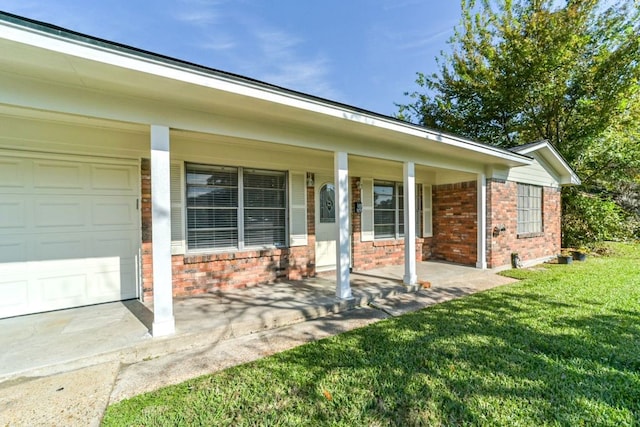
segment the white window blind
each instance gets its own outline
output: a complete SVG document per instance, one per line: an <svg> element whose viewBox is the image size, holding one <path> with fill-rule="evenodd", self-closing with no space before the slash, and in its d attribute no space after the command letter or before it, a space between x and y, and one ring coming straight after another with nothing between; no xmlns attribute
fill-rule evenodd
<svg viewBox="0 0 640 427"><path fill-rule="evenodd" d="M186 165L187 220L187 244L189 249L226 248L233 248L238 247L238 169L230 167L219 167L191 164Z"/></svg>
<svg viewBox="0 0 640 427"><path fill-rule="evenodd" d="M186 178L187 246L189 250L224 249L243 249L249 247L282 246L286 245L287 224L287 172L222 166L186 164Z"/></svg>
<svg viewBox="0 0 640 427"><path fill-rule="evenodd" d="M286 235L286 173L284 172L249 169L243 169L244 209L244 246L284 246Z"/></svg>

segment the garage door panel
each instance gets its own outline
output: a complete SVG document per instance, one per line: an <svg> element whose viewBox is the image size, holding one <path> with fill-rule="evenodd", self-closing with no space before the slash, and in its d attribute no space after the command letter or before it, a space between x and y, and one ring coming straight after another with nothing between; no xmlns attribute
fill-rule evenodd
<svg viewBox="0 0 640 427"><path fill-rule="evenodd" d="M24 199L22 199L17 196L4 196L0 201L0 230L5 229L23 229L26 227L27 211L27 205Z"/></svg>
<svg viewBox="0 0 640 427"><path fill-rule="evenodd" d="M135 194L137 186L137 171L129 166L107 165L92 165L91 170L91 190L107 190L116 191L120 194L125 193Z"/></svg>
<svg viewBox="0 0 640 427"><path fill-rule="evenodd" d="M55 198L37 198L35 201L35 211L34 226L38 228L57 227L74 227L72 228L84 227L87 223L86 219L87 215L87 208L85 200L80 197L59 197Z"/></svg>
<svg viewBox="0 0 640 427"><path fill-rule="evenodd" d="M79 233L73 234L52 233L47 235L41 235L34 239L34 249L35 255L33 259L39 261L49 260L54 261L54 265L62 265L60 261L69 259L73 260L86 258L89 252L88 236ZM42 265L46 268L46 263ZM75 267L72 265L66 267Z"/></svg>
<svg viewBox="0 0 640 427"><path fill-rule="evenodd" d="M28 280L12 277L3 276L0 280L0 312L3 313L7 312L15 314L19 313L27 308L28 304Z"/></svg>
<svg viewBox="0 0 640 427"><path fill-rule="evenodd" d="M12 263L27 261L28 257L27 242L20 236L0 236L0 274L6 266Z"/></svg>
<svg viewBox="0 0 640 427"><path fill-rule="evenodd" d="M92 285L88 288L89 296L93 298L100 297L111 297L114 295L120 295L121 271L119 264L117 267L109 270L104 269L91 275L90 279Z"/></svg>
<svg viewBox="0 0 640 427"><path fill-rule="evenodd" d="M81 190L87 187L85 183L88 177L86 172L87 166L82 163L75 163L63 161L53 161L35 160L33 166L33 176L34 188L39 189L66 189Z"/></svg>
<svg viewBox="0 0 640 427"><path fill-rule="evenodd" d="M103 226L122 226L137 227L138 220L135 200L130 198L126 199L108 196L92 202L92 225L100 227Z"/></svg>
<svg viewBox="0 0 640 427"><path fill-rule="evenodd" d="M73 305L81 304L85 300L87 285L87 274L83 272L76 272L72 274L67 274L53 273L49 275L40 275L37 281L37 291L41 298L41 302L46 305L61 306L66 305L67 302Z"/></svg>
<svg viewBox="0 0 640 427"><path fill-rule="evenodd" d="M130 238L130 234L126 231L121 231L117 232L113 232L95 233L92 235L91 244L92 245L91 252L95 257L107 257L116 256L120 258L130 259L136 254L137 248L137 243Z"/></svg>
<svg viewBox="0 0 640 427"><path fill-rule="evenodd" d="M0 189L22 189L27 187L26 175L28 167L25 159L0 159Z"/></svg>
<svg viewBox="0 0 640 427"><path fill-rule="evenodd" d="M45 153L34 154L33 158L4 155L0 150L0 318L138 297L139 212L137 207L139 167L117 161L48 160Z"/></svg>

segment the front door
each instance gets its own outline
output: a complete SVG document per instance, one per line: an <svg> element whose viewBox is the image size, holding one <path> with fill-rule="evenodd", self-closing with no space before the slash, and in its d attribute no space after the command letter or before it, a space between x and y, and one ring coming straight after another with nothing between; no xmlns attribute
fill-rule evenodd
<svg viewBox="0 0 640 427"><path fill-rule="evenodd" d="M333 177L316 175L315 200L315 204L316 210L315 214L316 222L315 226L316 230L316 271L320 272L324 271L335 270L336 266L336 238L337 232L336 209L335 190Z"/></svg>

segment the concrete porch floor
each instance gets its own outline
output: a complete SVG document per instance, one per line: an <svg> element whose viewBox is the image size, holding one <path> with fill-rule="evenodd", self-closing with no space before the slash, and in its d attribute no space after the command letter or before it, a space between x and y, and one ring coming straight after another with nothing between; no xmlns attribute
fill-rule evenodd
<svg viewBox="0 0 640 427"><path fill-rule="evenodd" d="M332 275L322 275L301 281L288 281L242 289L226 290L201 296L174 300L174 313L176 321L176 335L153 339L149 335L152 319L152 306L135 301L117 302L17 317L0 320L0 381L24 377L44 376L111 361L127 364L158 357L169 353L199 348L219 341L328 315L371 304L400 294L418 292L419 287L407 287L402 284L403 266L390 266L385 268L351 273L353 299L346 301L335 298L335 281ZM419 280L430 281L432 288L422 292L433 293L434 302L461 296L498 285L494 272L446 263L422 262L417 267Z"/></svg>

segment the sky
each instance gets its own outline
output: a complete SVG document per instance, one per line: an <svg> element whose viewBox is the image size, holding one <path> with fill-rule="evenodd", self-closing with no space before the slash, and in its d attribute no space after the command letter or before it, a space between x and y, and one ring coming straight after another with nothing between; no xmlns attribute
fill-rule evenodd
<svg viewBox="0 0 640 427"><path fill-rule="evenodd" d="M397 110L395 103L409 102L404 92L416 90L416 72L432 73L437 71L435 58L442 51L450 51L447 42L460 18L460 2L456 0L127 0L0 0L0 10L57 25L72 30L236 74L387 115L393 115Z"/></svg>

